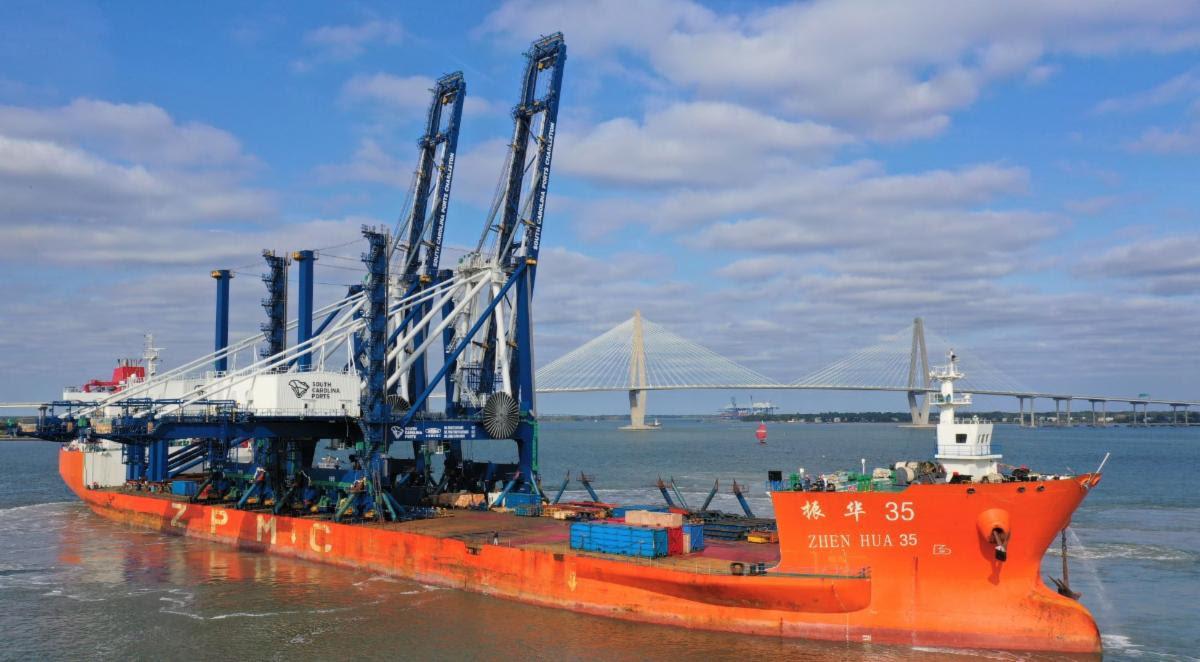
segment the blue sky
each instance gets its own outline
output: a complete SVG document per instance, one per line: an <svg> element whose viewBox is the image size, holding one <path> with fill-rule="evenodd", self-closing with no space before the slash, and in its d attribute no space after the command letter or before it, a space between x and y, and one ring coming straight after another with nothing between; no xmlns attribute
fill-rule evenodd
<svg viewBox="0 0 1200 662"><path fill-rule="evenodd" d="M543 364L641 310L647 317L775 378L792 380L905 325L914 316L1037 389L1199 397L1200 236L1195 175L1200 146L1200 6L1190 2L1022 2L979 4L923 0L910 3L505 2L483 3L4 3L0 13L0 370L0 401L39 399L109 370L114 357L137 353L143 331L156 332L169 364L201 353L211 344L211 268L236 267L234 335L254 334L261 316L260 249L326 248L318 265L319 297L332 298L354 275L362 223L393 224L405 197L431 78L463 69L469 90L447 241L473 246L502 164L524 46L540 34L563 30L569 52L537 301L538 359ZM776 393L769 396L794 409L904 407L896 397ZM725 392L654 396L651 411L707 411L728 401ZM546 398L546 410L620 411L624 395Z"/></svg>

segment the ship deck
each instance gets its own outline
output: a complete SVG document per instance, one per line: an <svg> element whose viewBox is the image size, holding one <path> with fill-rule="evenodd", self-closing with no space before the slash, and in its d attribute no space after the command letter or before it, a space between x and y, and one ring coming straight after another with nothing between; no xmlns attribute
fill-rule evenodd
<svg viewBox="0 0 1200 662"><path fill-rule="evenodd" d="M438 517L396 522L365 521L352 524L367 529L395 531L439 538L461 540L469 546L494 544L497 539L500 545L558 553L567 553L691 572L725 574L730 573L730 564L736 562L746 564L757 563L776 564L780 558L779 543L756 543L706 539L704 549L693 553L652 559L570 549L570 522L546 517L525 517L506 512L482 511L462 509L443 509ZM152 493L121 487L101 490L177 502L187 502L189 497L160 492ZM296 518L312 520L329 520L327 515L288 515ZM269 508L252 509L247 512L270 512Z"/></svg>

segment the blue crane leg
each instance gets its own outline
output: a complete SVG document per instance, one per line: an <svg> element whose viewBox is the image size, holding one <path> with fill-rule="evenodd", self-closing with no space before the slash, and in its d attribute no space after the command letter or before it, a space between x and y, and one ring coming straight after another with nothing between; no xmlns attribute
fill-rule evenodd
<svg viewBox="0 0 1200 662"><path fill-rule="evenodd" d="M216 304L214 350L219 352L228 346L229 328L229 288L232 275L230 270L215 270L210 273L216 281ZM213 370L220 372L227 371L228 362L227 357L221 356L214 361Z"/></svg>

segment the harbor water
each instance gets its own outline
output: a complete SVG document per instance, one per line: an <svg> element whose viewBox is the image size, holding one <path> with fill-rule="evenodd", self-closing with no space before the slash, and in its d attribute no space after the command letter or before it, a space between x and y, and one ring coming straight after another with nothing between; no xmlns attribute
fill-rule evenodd
<svg viewBox="0 0 1200 662"><path fill-rule="evenodd" d="M564 660L797 659L801 660L1074 659L1062 656L834 644L692 631L612 620L537 607L372 574L238 550L232 547L129 528L92 515L62 484L57 474L57 444L31 441L0 442L0 659L344 659L543 659ZM1098 620L1108 659L1176 660L1200 657L1200 494L1195 473L1200 466L1200 428L1046 428L1031 430L1005 425L995 429L1007 461L1050 473L1090 471L1111 451L1103 480L1076 514L1068 541L1071 583ZM588 473L603 500L628 503L661 502L655 480L673 478L691 505L700 505L716 478L722 485L712 507L731 512L741 511L729 489L734 479L750 488L749 501L757 516L771 514L764 486L767 470L816 472L882 466L898 459L921 459L933 454L933 431L878 424L772 424L767 445L755 442L756 423L666 420L661 430L619 433L614 422L546 422L540 428L541 473L547 490L555 489L567 471ZM471 447L474 458L502 457L512 450L497 443ZM1044 563L1044 576L1062 574L1057 544ZM567 498L587 498L574 480Z"/></svg>

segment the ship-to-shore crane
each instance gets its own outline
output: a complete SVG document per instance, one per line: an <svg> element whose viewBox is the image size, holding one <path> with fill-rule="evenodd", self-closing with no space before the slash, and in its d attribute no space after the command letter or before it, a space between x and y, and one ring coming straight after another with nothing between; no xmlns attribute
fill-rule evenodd
<svg viewBox="0 0 1200 662"><path fill-rule="evenodd" d="M268 263L265 335L228 344L229 269L213 271L218 293L216 352L91 402L59 401L43 407L37 433L45 438L90 440L100 437L122 444L131 482L159 484L203 462L207 476L196 499L236 501L238 507L332 514L334 518L404 519L436 491L465 489L484 493L503 483L502 495L538 493L537 425L534 383L531 304L544 217L566 51L561 32L534 41L527 53L512 141L495 200L478 245L451 270L440 265L465 89L462 73L449 74L436 81L415 170L410 210L394 233L364 226L366 278L342 299L316 311L312 305L314 251L297 251L291 259L300 266L299 321L285 321L287 259L265 252ZM463 440L506 440L516 443L515 463L474 463L462 456ZM313 449L320 438L354 449L347 468L312 467ZM442 475L435 480L426 461L432 451L446 453ZM230 448L253 439L253 458L233 457ZM438 388L446 395L444 411L432 412L427 402ZM263 344L268 348L238 369L235 357ZM390 454L396 444L413 448L411 460ZM286 347L286 333L297 328L297 344ZM189 445L171 450L170 440L188 440ZM349 360L336 358L343 347Z"/></svg>
<svg viewBox="0 0 1200 662"><path fill-rule="evenodd" d="M461 260L455 277L464 282L482 275L483 283L478 293L445 301L443 313L445 350L441 368L423 391L415 395L411 408L392 423L393 434L420 441L449 443L446 478L468 485L485 484L502 477L507 479L506 491L537 491L537 431L533 360L531 299L534 285L549 182L566 49L561 32L535 41L528 52L519 101L513 110L514 133L496 199L475 250ZM518 448L516 465L461 466L461 440L482 438L512 439ZM446 393L445 416L430 420L422 408L440 381Z"/></svg>

